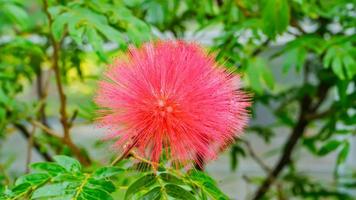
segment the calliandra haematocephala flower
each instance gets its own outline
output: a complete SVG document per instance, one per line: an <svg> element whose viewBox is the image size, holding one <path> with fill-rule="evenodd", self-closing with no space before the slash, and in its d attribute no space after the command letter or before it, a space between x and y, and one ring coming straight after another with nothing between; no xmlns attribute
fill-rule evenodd
<svg viewBox="0 0 356 200"><path fill-rule="evenodd" d="M116 59L109 67L104 75L104 79L100 81L99 86L95 100L100 108L98 121L100 125L107 127L116 141L114 146L124 151L128 148L143 157L153 162L159 162L163 152L168 159L178 164L197 163L214 159L222 148L234 141L235 137L241 134L248 120L248 113L246 109L250 105L249 96L240 90L240 77L229 72L214 60L214 55L208 54L199 44L182 41L156 41L146 43L139 47L131 47L123 59Z"/></svg>

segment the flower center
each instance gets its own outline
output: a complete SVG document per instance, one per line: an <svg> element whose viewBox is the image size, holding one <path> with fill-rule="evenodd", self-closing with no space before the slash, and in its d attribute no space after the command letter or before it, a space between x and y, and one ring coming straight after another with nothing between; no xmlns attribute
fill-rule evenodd
<svg viewBox="0 0 356 200"><path fill-rule="evenodd" d="M163 99L159 99L157 103L157 105L158 113L163 117L165 117L168 113L172 113L174 110L172 105L165 100Z"/></svg>

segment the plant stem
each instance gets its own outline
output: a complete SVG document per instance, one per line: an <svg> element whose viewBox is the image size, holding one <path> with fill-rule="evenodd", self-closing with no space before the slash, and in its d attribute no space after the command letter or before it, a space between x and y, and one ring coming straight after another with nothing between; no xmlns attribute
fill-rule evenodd
<svg viewBox="0 0 356 200"><path fill-rule="evenodd" d="M111 166L114 166L115 165L122 160L126 158L127 158L134 146L135 146L136 142L135 142L131 144L130 144L122 154L122 155L117 157L111 164Z"/></svg>
<svg viewBox="0 0 356 200"><path fill-rule="evenodd" d="M34 126L32 126L32 129L29 136L28 141L27 153L26 162L26 166L25 164L26 169L25 172L28 173L29 171L29 164L31 163L32 157L32 149L34 141L34 136L36 129L36 127Z"/></svg>

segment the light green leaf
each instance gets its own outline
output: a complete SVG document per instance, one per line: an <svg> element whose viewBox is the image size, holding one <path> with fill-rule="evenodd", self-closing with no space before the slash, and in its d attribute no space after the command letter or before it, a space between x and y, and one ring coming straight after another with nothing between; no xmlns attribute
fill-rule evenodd
<svg viewBox="0 0 356 200"><path fill-rule="evenodd" d="M101 24L97 26L98 30L108 38L109 40L114 41L121 47L125 47L126 46L126 42L123 38L123 35L117 30L108 25L102 24Z"/></svg>
<svg viewBox="0 0 356 200"><path fill-rule="evenodd" d="M123 169L122 169L118 167L103 167L98 169L93 173L92 177L98 179L108 178L114 176L123 172Z"/></svg>
<svg viewBox="0 0 356 200"><path fill-rule="evenodd" d="M105 191L100 189L96 189L87 187L84 187L82 193L78 196L85 198L83 199L94 200L113 200L113 199L109 193Z"/></svg>
<svg viewBox="0 0 356 200"><path fill-rule="evenodd" d="M356 75L356 57L353 58L350 54L346 54L348 55L344 55L343 60L343 64L345 68L347 77L351 79L352 77Z"/></svg>
<svg viewBox="0 0 356 200"><path fill-rule="evenodd" d="M61 166L59 164L47 162L40 162L38 163L34 163L30 165L31 169L38 171L43 171L48 173L53 176L57 175L57 174L65 172L65 169Z"/></svg>
<svg viewBox="0 0 356 200"><path fill-rule="evenodd" d="M283 33L286 29L289 23L290 17L288 1L286 0L267 0L262 12L263 23L264 27L263 28L264 33L270 37L273 38L278 34L279 34Z"/></svg>
<svg viewBox="0 0 356 200"><path fill-rule="evenodd" d="M80 172L81 170L81 164L76 160L72 158L66 156L62 156L62 155L60 156L54 156L54 160L61 166L65 168L68 172Z"/></svg>
<svg viewBox="0 0 356 200"><path fill-rule="evenodd" d="M29 16L25 10L21 7L15 4L3 2L3 3L0 4L0 10L9 18L13 21L20 25L21 27L26 28L29 24L30 23Z"/></svg>
<svg viewBox="0 0 356 200"><path fill-rule="evenodd" d="M102 39L94 28L89 28L89 26L86 30L87 35L89 43L91 44L93 48L96 52L98 54L99 58L105 61L107 60L105 54L104 56L102 45L103 45L103 41Z"/></svg>
<svg viewBox="0 0 356 200"><path fill-rule="evenodd" d="M32 185L37 185L45 183L51 177L47 174L41 173L36 173L32 174L28 174L20 177L16 180L15 185L19 185L25 183L30 183Z"/></svg>
<svg viewBox="0 0 356 200"><path fill-rule="evenodd" d="M56 41L60 41L61 38L63 34L65 29L65 25L71 20L72 16L68 13L64 13L55 18L52 24L51 29L53 36Z"/></svg>
<svg viewBox="0 0 356 200"><path fill-rule="evenodd" d="M84 30L86 29L82 26L80 27L76 27L79 25L77 25L77 21L74 20L74 21L71 20L68 24L68 30L69 34L73 40L78 44L76 45L82 45Z"/></svg>
<svg viewBox="0 0 356 200"><path fill-rule="evenodd" d="M340 57L335 57L332 62L332 69L335 74L342 80L346 79L345 78L345 77L342 66L342 62Z"/></svg>
<svg viewBox="0 0 356 200"><path fill-rule="evenodd" d="M42 198L40 199L49 198L63 196L71 195L72 197L75 193L75 190L71 189L70 188L70 184L68 183L58 183L54 184L46 185L34 191L31 197L31 199L35 199Z"/></svg>

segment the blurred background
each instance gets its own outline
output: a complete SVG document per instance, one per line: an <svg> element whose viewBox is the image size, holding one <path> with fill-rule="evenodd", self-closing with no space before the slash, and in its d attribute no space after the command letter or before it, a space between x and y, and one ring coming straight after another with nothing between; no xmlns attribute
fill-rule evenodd
<svg viewBox="0 0 356 200"><path fill-rule="evenodd" d="M17 177L27 172L29 163L39 161L49 161L57 154L71 155L87 166L106 165L115 155L115 151L110 151L110 142L103 142L105 130L98 128L93 121L96 107L92 100L96 89L96 84L107 64L127 50L130 45L139 45L148 40L165 39L181 39L200 43L228 68L241 75L244 89L254 95L251 110L251 120L245 134L239 139L215 161L207 163L205 169L218 183L221 189L232 199L356 199L356 94L355 89L356 77L356 2L352 0L132 0L28 0L0 0L0 188L12 183Z"/></svg>

